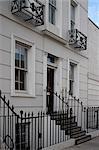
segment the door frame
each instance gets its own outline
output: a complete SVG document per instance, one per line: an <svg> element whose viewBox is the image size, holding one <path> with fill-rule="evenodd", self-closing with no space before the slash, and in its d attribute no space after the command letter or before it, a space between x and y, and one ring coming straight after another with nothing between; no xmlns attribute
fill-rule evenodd
<svg viewBox="0 0 99 150"><path fill-rule="evenodd" d="M54 91L58 93L59 94L63 93L62 92L62 59L60 58L58 58L57 62L57 66L55 65L56 66L52 65L54 66L48 65L47 60L48 53L46 52L44 52L43 55L43 111L47 111L46 104L46 98L47 92L46 94L47 88L47 68L48 66L53 68L53 66L55 70L54 75ZM55 102L54 105L55 107Z"/></svg>

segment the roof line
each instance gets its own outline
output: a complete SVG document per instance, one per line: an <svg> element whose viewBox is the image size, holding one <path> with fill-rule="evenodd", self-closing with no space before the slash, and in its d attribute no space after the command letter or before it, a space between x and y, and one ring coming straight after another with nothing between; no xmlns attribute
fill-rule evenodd
<svg viewBox="0 0 99 150"><path fill-rule="evenodd" d="M99 29L98 24L97 26L95 22L93 22L88 16L88 18L95 27Z"/></svg>

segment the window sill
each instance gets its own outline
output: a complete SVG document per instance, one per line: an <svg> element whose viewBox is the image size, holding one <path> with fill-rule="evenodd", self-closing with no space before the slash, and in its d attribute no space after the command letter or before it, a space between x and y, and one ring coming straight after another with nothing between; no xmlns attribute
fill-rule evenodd
<svg viewBox="0 0 99 150"><path fill-rule="evenodd" d="M21 97L34 98L36 97L35 94L31 94L26 91L21 91L15 90L15 91L12 95L11 93L11 97Z"/></svg>

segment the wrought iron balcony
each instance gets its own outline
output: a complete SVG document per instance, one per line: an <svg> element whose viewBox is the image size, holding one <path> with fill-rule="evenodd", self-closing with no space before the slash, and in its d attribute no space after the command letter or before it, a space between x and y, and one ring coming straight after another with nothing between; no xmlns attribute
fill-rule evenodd
<svg viewBox="0 0 99 150"><path fill-rule="evenodd" d="M86 50L87 48L87 37L82 33L76 29L72 30L69 30L69 45L71 45L75 48L79 48L81 50Z"/></svg>
<svg viewBox="0 0 99 150"><path fill-rule="evenodd" d="M42 3L37 0L12 0L11 3L11 10L12 14L14 14L20 17L25 21L27 21L31 23L35 26L39 26L44 24L44 5Z"/></svg>

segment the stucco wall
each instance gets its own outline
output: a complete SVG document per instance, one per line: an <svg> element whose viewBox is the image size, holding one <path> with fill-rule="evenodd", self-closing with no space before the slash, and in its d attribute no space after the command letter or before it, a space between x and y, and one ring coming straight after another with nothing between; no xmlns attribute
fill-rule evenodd
<svg viewBox="0 0 99 150"><path fill-rule="evenodd" d="M65 45L48 36L43 35L41 31L37 28L33 27L31 24L25 23L17 17L13 16L10 11L9 0L8 3L1 3L0 1L0 14L1 12L0 19L0 88L4 94L6 94L7 99L10 99L11 103L14 105L16 110L18 111L21 109L23 109L27 111L37 111L42 109L43 107L44 102L43 97L44 73L43 67L44 63L43 60L43 56L45 52L50 53L62 60L62 85L61 89L67 89L68 71L68 61L69 59L74 61L78 63L79 67L79 93L80 101L83 101L86 106L87 104L87 98L88 94L87 87L87 83L88 63L87 50L82 52L79 52L79 51L75 49L75 50L67 45ZM12 41L11 36L13 34L21 38L34 43L35 45L35 97L12 97L11 94L11 39ZM87 35L87 27L84 28L84 25L81 25L81 29L83 32L85 28L85 32ZM63 31L65 34L65 31L68 30L68 23L64 24L64 29L66 24L66 30ZM84 11L83 7L82 9L81 8L82 12ZM87 15L85 11L85 15L87 18ZM32 80L31 83L32 85ZM62 92L61 90L60 93Z"/></svg>
<svg viewBox="0 0 99 150"><path fill-rule="evenodd" d="M91 105L95 106L99 106L99 29L89 18L88 23L88 48L89 62L89 66L88 64L89 68L88 81L88 104Z"/></svg>

